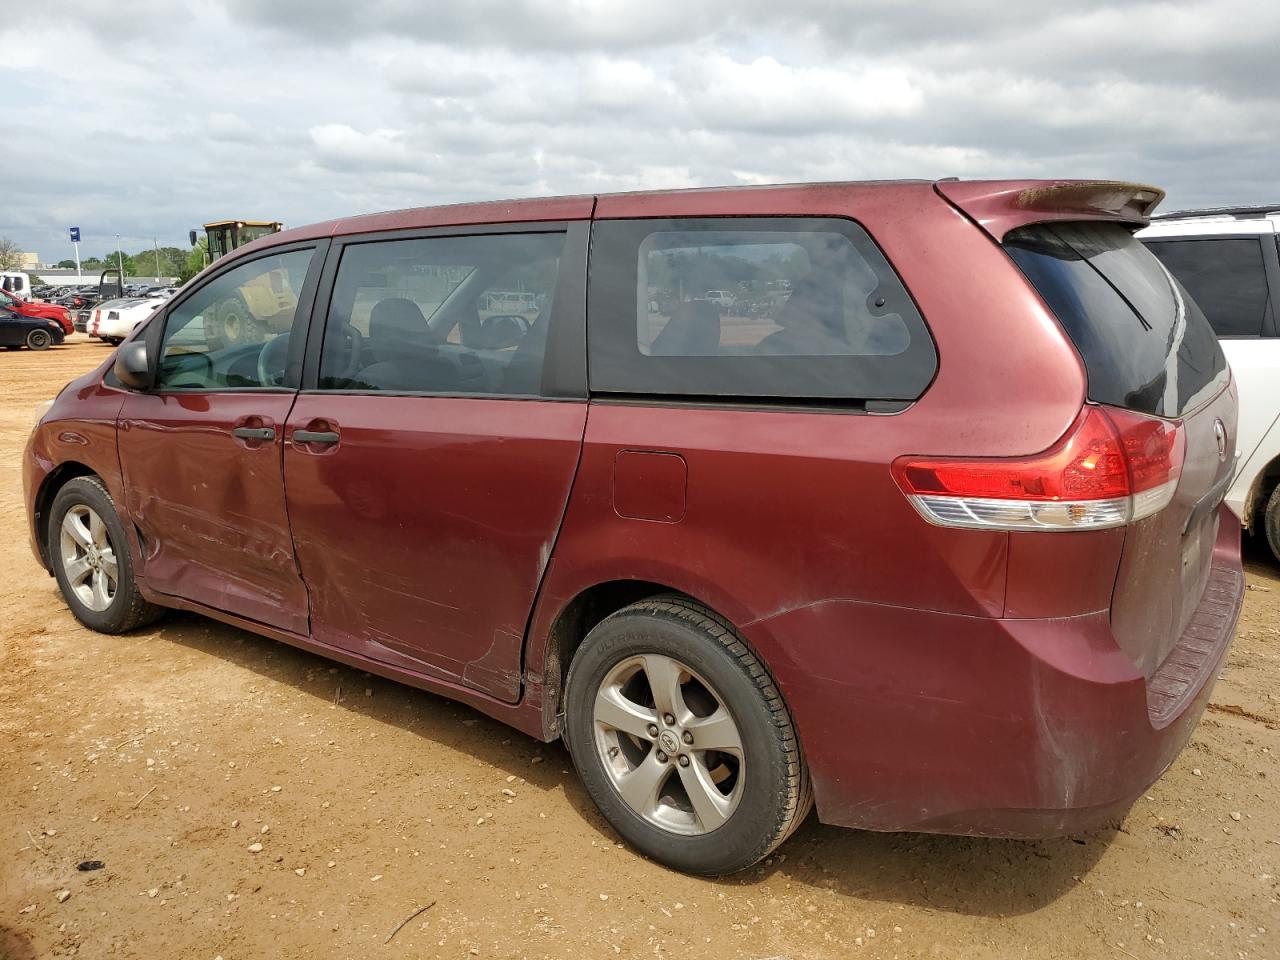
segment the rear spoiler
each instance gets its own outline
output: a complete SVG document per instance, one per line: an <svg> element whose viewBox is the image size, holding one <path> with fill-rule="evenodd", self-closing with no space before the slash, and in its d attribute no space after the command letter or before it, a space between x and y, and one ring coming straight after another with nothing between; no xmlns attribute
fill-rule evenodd
<svg viewBox="0 0 1280 960"><path fill-rule="evenodd" d="M1056 220L1100 220L1120 222L1140 227L1148 225L1153 211L1165 196L1165 191L1150 185L1116 181L1029 180L1025 181L938 181L934 188L941 196L980 226L998 242L1011 230L1034 223Z"/></svg>

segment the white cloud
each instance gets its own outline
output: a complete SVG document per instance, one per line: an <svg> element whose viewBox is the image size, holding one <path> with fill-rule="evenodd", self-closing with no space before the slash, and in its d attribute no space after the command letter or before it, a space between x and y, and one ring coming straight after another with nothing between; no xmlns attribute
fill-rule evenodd
<svg viewBox="0 0 1280 960"><path fill-rule="evenodd" d="M91 0L55 0L41 8L41 36L57 47L59 69L11 26L0 28L6 135L0 142L6 201L0 209L0 232L49 257L65 246L65 226L82 225L88 254L113 246L116 231L132 246L181 242L190 226L222 216L272 217L294 224L360 212L470 199L729 183L890 177L1107 176L1156 182L1170 190L1169 205L1280 201L1276 169L1280 88L1270 82L1280 30L1280 5L1268 0L1078 0L1074 3L930 0L833 4L826 0L646 0L489 0L425 5L413 0L169 0L144 0L122 41L116 17Z"/></svg>

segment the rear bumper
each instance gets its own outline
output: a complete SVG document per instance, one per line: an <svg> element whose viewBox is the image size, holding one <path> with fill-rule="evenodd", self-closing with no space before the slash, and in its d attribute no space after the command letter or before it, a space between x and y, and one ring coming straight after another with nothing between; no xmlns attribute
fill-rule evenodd
<svg viewBox="0 0 1280 960"><path fill-rule="evenodd" d="M1182 638L1151 678L1144 677L1113 640L1107 611L1069 618L1009 620L969 617L843 601L818 603L758 623L745 631L750 640L759 629L758 644L782 650L774 671L796 719L813 782L819 815L823 822L872 830L908 830L1006 837L1043 837L1085 831L1115 819L1162 774L1184 747L1204 709L1234 631L1243 600L1238 524L1223 519L1215 548L1210 584Z"/></svg>

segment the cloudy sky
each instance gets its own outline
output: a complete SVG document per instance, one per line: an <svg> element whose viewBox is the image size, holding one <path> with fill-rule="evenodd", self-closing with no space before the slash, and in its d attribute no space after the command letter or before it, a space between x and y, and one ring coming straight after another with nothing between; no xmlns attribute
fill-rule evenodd
<svg viewBox="0 0 1280 960"><path fill-rule="evenodd" d="M207 220L236 216L280 219L291 225L353 213L472 199L719 184L906 177L1111 177L1152 182L1170 191L1165 209L1221 203L1280 202L1280 3L1270 0L1039 3L1027 0L471 0L201 0L49 0L0 19L0 80L5 106L0 128L0 231L49 261L71 256L66 226L82 226L84 255L102 253L122 234L126 251L152 243L184 245L187 230Z"/></svg>

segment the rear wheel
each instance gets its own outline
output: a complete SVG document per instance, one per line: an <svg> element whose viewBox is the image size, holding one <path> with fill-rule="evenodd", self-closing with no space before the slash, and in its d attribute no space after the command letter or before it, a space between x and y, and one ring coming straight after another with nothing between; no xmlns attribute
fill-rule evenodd
<svg viewBox="0 0 1280 960"><path fill-rule="evenodd" d="M1280 561L1280 485L1276 486L1268 500L1264 514L1264 528L1268 545L1274 557Z"/></svg>
<svg viewBox="0 0 1280 960"><path fill-rule="evenodd" d="M573 659L566 684L566 739L583 782L600 810L621 835L647 855L675 869L706 875L726 874L751 866L785 840L810 810L811 796L799 744L790 716L771 677L726 621L684 597L665 596L639 602L613 614L594 628Z"/></svg>
<svg viewBox="0 0 1280 960"><path fill-rule="evenodd" d="M36 329L29 332L26 339L26 343L29 349L38 351L43 350L50 346L52 339L51 335L47 330Z"/></svg>
<svg viewBox="0 0 1280 960"><path fill-rule="evenodd" d="M134 579L131 556L126 535L111 498L102 482L97 477L79 477L65 484L54 499L50 515L48 551L60 589L71 611L81 623L97 631L112 634L126 632L156 619L164 610L143 600Z"/></svg>

